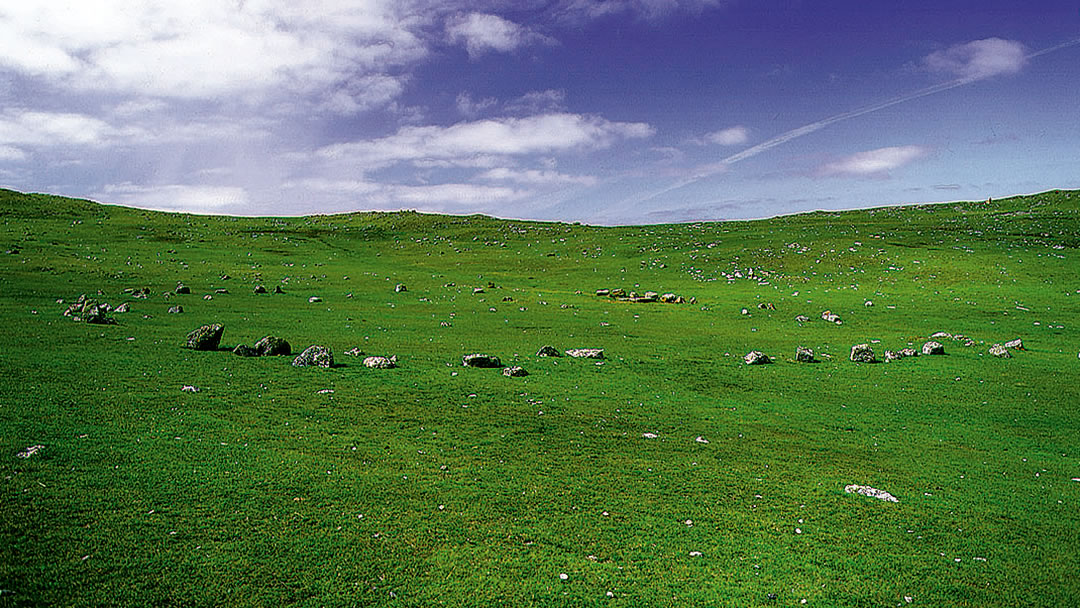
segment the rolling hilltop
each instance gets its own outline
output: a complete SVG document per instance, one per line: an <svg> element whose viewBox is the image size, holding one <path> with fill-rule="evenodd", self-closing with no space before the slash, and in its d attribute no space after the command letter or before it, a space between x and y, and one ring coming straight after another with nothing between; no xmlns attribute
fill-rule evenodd
<svg viewBox="0 0 1080 608"><path fill-rule="evenodd" d="M815 213L748 222L696 223L612 228L401 212L282 218L211 217L143 211L51 196L0 191L0 474L0 606L491 606L1065 606L1080 603L1080 261L1080 191L1058 191L1000 200ZM292 356L240 357L230 351L268 335L289 341ZM188 332L215 322L225 329L216 350L184 349ZM313 344L332 351L334 367L294 367L294 357ZM98 324L63 315L81 295L102 305ZM932 340L946 353L884 361L886 351L921 350ZM478 352L501 359L497 369L464 367L461 358ZM855 483L888 492L897 503L844 491ZM851 362L852 346L866 344L880 363ZM366 368L366 356L396 357L393 369ZM574 348L604 349L602 359L565 357ZM681 302L643 301L645 292L679 295ZM773 364L746 365L750 351L761 351ZM815 363L796 362L799 346L813 350ZM507 366L520 366L528 376L504 377ZM565 356L537 356L545 344Z"/></svg>

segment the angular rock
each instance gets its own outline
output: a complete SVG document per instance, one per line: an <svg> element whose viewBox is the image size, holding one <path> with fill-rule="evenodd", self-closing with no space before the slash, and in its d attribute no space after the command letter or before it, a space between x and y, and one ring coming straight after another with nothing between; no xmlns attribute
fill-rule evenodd
<svg viewBox="0 0 1080 608"><path fill-rule="evenodd" d="M1025 350L1021 339L1017 338L1017 339L1005 342L1003 346L1010 349Z"/></svg>
<svg viewBox="0 0 1080 608"><path fill-rule="evenodd" d="M232 352L238 356L249 357L257 357L260 353L254 348L248 345L240 344L235 347Z"/></svg>
<svg viewBox="0 0 1080 608"><path fill-rule="evenodd" d="M179 294L190 294L191 292L190 288L179 282L174 290L174 293Z"/></svg>
<svg viewBox="0 0 1080 608"><path fill-rule="evenodd" d="M897 360L903 358L903 355L898 352L890 350L884 350L883 358L886 363Z"/></svg>
<svg viewBox="0 0 1080 608"><path fill-rule="evenodd" d="M552 346L546 345L540 348L536 354L536 356L543 357L557 357L562 356L560 352Z"/></svg>
<svg viewBox="0 0 1080 608"><path fill-rule="evenodd" d="M856 485L852 484L844 487L845 492L850 494L853 493L890 502L899 502L897 498L885 491L870 487L871 486Z"/></svg>
<svg viewBox="0 0 1080 608"><path fill-rule="evenodd" d="M177 305L169 308L167 311L168 314L180 314L184 312L183 306Z"/></svg>
<svg viewBox="0 0 1080 608"><path fill-rule="evenodd" d="M257 352L259 356L269 356L292 355L291 346L286 340L279 337L267 335L255 343L254 348Z"/></svg>
<svg viewBox="0 0 1080 608"><path fill-rule="evenodd" d="M821 318L826 321L838 324L842 324L840 317L836 314L828 310L827 310L822 313Z"/></svg>
<svg viewBox="0 0 1080 608"><path fill-rule="evenodd" d="M798 346L795 355L795 361L798 362L812 363L816 361L813 351L806 347Z"/></svg>
<svg viewBox="0 0 1080 608"><path fill-rule="evenodd" d="M328 368L333 366L333 356L331 350L324 346L314 345L307 348L292 361L292 366L315 366Z"/></svg>
<svg viewBox="0 0 1080 608"><path fill-rule="evenodd" d="M114 312L118 314L128 313L130 311L130 307L129 303L125 302L115 308Z"/></svg>
<svg viewBox="0 0 1080 608"><path fill-rule="evenodd" d="M406 285L401 283L395 285L394 291L397 293L406 292L408 291Z"/></svg>
<svg viewBox="0 0 1080 608"><path fill-rule="evenodd" d="M759 351L751 351L744 356L744 361L746 365L758 365L771 363L771 359L766 355Z"/></svg>
<svg viewBox="0 0 1080 608"><path fill-rule="evenodd" d="M579 348L577 349L568 349L565 353L568 357L581 358L604 359L604 350L595 348Z"/></svg>
<svg viewBox="0 0 1080 608"><path fill-rule="evenodd" d="M486 355L486 354L475 353L463 356L463 366L469 367L486 368L494 368L503 367L498 357Z"/></svg>
<svg viewBox="0 0 1080 608"><path fill-rule="evenodd" d="M266 288L263 285L259 284L261 285L256 285L253 289L253 293L256 294L264 294L268 293Z"/></svg>
<svg viewBox="0 0 1080 608"><path fill-rule="evenodd" d="M390 369L396 367L396 356L391 357L379 356L368 356L362 362L365 367L376 369Z"/></svg>
<svg viewBox="0 0 1080 608"><path fill-rule="evenodd" d="M922 348L922 354L927 355L944 355L945 351L944 347L941 343L934 341L927 341Z"/></svg>
<svg viewBox="0 0 1080 608"><path fill-rule="evenodd" d="M809 321L810 320L807 316L803 315L799 315L795 317L795 321L800 323L804 323Z"/></svg>
<svg viewBox="0 0 1080 608"><path fill-rule="evenodd" d="M281 287L280 285L276 286L275 287L273 293L276 294L283 294L285 293Z"/></svg>
<svg viewBox="0 0 1080 608"><path fill-rule="evenodd" d="M874 363L877 361L873 350L870 345L865 343L852 346L850 354L850 359L853 362L868 363Z"/></svg>
<svg viewBox="0 0 1080 608"><path fill-rule="evenodd" d="M214 324L204 325L188 334L186 338L185 346L191 349L205 351L210 351L218 349L223 332L223 325L214 322Z"/></svg>
<svg viewBox="0 0 1080 608"><path fill-rule="evenodd" d="M520 366L511 366L503 369L502 374L508 377L520 377L527 376L528 372Z"/></svg>
<svg viewBox="0 0 1080 608"><path fill-rule="evenodd" d="M1011 358L1012 355L1006 347L1000 344L993 344L989 349L989 354L993 355L1000 358Z"/></svg>

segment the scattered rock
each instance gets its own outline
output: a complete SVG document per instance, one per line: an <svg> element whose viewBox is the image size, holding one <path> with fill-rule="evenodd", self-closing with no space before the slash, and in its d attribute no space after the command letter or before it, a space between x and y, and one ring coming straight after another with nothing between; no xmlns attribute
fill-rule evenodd
<svg viewBox="0 0 1080 608"><path fill-rule="evenodd" d="M498 357L476 353L463 356L463 366L469 367L486 368L494 368L503 367Z"/></svg>
<svg viewBox="0 0 1080 608"><path fill-rule="evenodd" d="M381 356L368 356L363 361L363 365L366 367L376 369L390 369L396 367L396 356L389 357Z"/></svg>
<svg viewBox="0 0 1080 608"><path fill-rule="evenodd" d="M508 377L523 377L528 375L528 372L520 366L511 366L503 369L502 374Z"/></svg>
<svg viewBox="0 0 1080 608"><path fill-rule="evenodd" d="M1011 358L1012 355L1006 347L1000 344L993 344L989 349L989 354L993 355L1000 358Z"/></svg>
<svg viewBox="0 0 1080 608"><path fill-rule="evenodd" d="M610 295L610 290L608 289L600 289L596 290L596 296L598 296L605 297Z"/></svg>
<svg viewBox="0 0 1080 608"><path fill-rule="evenodd" d="M359 347L355 347L345 352L346 355L355 356L357 357L362 356L365 354Z"/></svg>
<svg viewBox="0 0 1080 608"><path fill-rule="evenodd" d="M648 432L642 434L642 437L648 439L654 439L658 438L658 435L654 433Z"/></svg>
<svg viewBox="0 0 1080 608"><path fill-rule="evenodd" d="M196 393L201 391L198 387L191 385L184 385L180 388L182 392L187 392Z"/></svg>
<svg viewBox="0 0 1080 608"><path fill-rule="evenodd" d="M213 296L211 294L207 294L203 296L204 301L205 300L212 300L213 298Z"/></svg>
<svg viewBox="0 0 1080 608"><path fill-rule="evenodd" d="M943 331L939 331L930 336L931 338L938 339L953 339L953 335L949 333Z"/></svg>
<svg viewBox="0 0 1080 608"><path fill-rule="evenodd" d="M281 287L280 285L276 286L275 286L273 294L283 294L285 293Z"/></svg>
<svg viewBox="0 0 1080 608"><path fill-rule="evenodd" d="M927 341L922 348L922 354L927 355L944 355L945 351L944 347L941 343L933 341Z"/></svg>
<svg viewBox="0 0 1080 608"><path fill-rule="evenodd" d="M751 351L744 356L744 361L746 365L758 365L771 363L771 359L766 355L760 351Z"/></svg>
<svg viewBox="0 0 1080 608"><path fill-rule="evenodd" d="M322 298L318 296L311 296L308 300L309 303L315 303L322 302Z"/></svg>
<svg viewBox="0 0 1080 608"><path fill-rule="evenodd" d="M315 366L328 368L333 366L333 358L331 350L325 346L313 345L304 350L301 354L294 359L292 363L293 366Z"/></svg>
<svg viewBox="0 0 1080 608"><path fill-rule="evenodd" d="M864 306L867 307L873 307L874 305L874 303L872 301L868 300L864 302Z"/></svg>
<svg viewBox="0 0 1080 608"><path fill-rule="evenodd" d="M184 312L183 306L177 305L168 308L167 313L170 314L180 314Z"/></svg>
<svg viewBox="0 0 1080 608"><path fill-rule="evenodd" d="M191 292L190 288L186 286L182 283L178 283L174 290L174 293L179 294L190 294Z"/></svg>
<svg viewBox="0 0 1080 608"><path fill-rule="evenodd" d="M770 302L762 302L757 305L758 309L765 310L776 310L775 305Z"/></svg>
<svg viewBox="0 0 1080 608"><path fill-rule="evenodd" d="M695 442L702 444L709 444L708 440L702 436L698 436L695 438Z"/></svg>
<svg viewBox="0 0 1080 608"><path fill-rule="evenodd" d="M557 357L561 356L560 352L551 345L545 345L540 348L536 354L536 356L543 357Z"/></svg>
<svg viewBox="0 0 1080 608"><path fill-rule="evenodd" d="M796 362L812 363L816 361L812 350L803 346L798 346L796 350L795 357Z"/></svg>
<svg viewBox="0 0 1080 608"><path fill-rule="evenodd" d="M889 350L884 350L883 358L886 363L897 360L898 360L904 357L901 354L895 351Z"/></svg>
<svg viewBox="0 0 1080 608"><path fill-rule="evenodd" d="M194 350L209 351L216 350L219 346L221 338L223 334L223 325L215 323L215 324L204 325L188 334L186 338L186 347Z"/></svg>
<svg viewBox="0 0 1080 608"><path fill-rule="evenodd" d="M1009 341L1004 343L1005 348L1021 350L1025 350L1021 339L1017 337L1017 339Z"/></svg>
<svg viewBox="0 0 1080 608"><path fill-rule="evenodd" d="M850 354L850 359L853 362L868 363L874 363L877 361L873 350L870 345L865 343L852 346Z"/></svg>
<svg viewBox="0 0 1080 608"><path fill-rule="evenodd" d="M809 321L810 320L808 316L803 315L799 315L795 317L795 321L800 323L804 323Z"/></svg>
<svg viewBox="0 0 1080 608"><path fill-rule="evenodd" d="M22 451L16 454L16 457L23 459L27 459L35 455L44 449L45 445L33 445L28 447Z"/></svg>
<svg viewBox="0 0 1080 608"><path fill-rule="evenodd" d="M400 283L395 286L394 290L396 293L407 292L407 288L405 284Z"/></svg>
<svg viewBox="0 0 1080 608"><path fill-rule="evenodd" d="M609 297L614 298L626 298L627 294L625 290L621 288L616 288L609 291Z"/></svg>
<svg viewBox="0 0 1080 608"><path fill-rule="evenodd" d="M261 285L256 285L253 289L253 293L256 294L266 294L268 293L266 289L263 285L259 284Z"/></svg>
<svg viewBox="0 0 1080 608"><path fill-rule="evenodd" d="M567 356L577 358L604 359L604 350L595 348L580 348L576 349L568 349L565 353Z"/></svg>
<svg viewBox="0 0 1080 608"><path fill-rule="evenodd" d="M903 357L915 357L919 355L919 351L913 348L905 348L900 350L897 354Z"/></svg>
<svg viewBox="0 0 1080 608"><path fill-rule="evenodd" d="M279 337L267 335L255 343L254 348L260 356L269 356L292 355L291 345L285 340Z"/></svg>
<svg viewBox="0 0 1080 608"><path fill-rule="evenodd" d="M85 294L81 294L74 303L69 306L62 315L70 317L77 322L84 322L92 324L116 324L116 320L107 316L111 309L107 303L99 302L96 300L87 298Z"/></svg>
<svg viewBox="0 0 1080 608"><path fill-rule="evenodd" d="M858 485L849 485L844 488L845 492L850 494L855 493L865 496L891 502L899 502L897 498L885 491L873 488L869 486Z"/></svg>
<svg viewBox="0 0 1080 608"><path fill-rule="evenodd" d="M659 296L659 301L663 303L679 303L680 298L681 297L673 293L666 293Z"/></svg>
<svg viewBox="0 0 1080 608"><path fill-rule="evenodd" d="M256 357L260 355L259 351L252 347L244 344L240 344L235 347L232 352L238 356L249 357Z"/></svg>
<svg viewBox="0 0 1080 608"><path fill-rule="evenodd" d="M113 312L119 314L128 313L130 310L130 304L126 302L116 307Z"/></svg>
<svg viewBox="0 0 1080 608"><path fill-rule="evenodd" d="M750 311L746 308L742 308L740 312L741 315L748 316L750 315Z"/></svg>
<svg viewBox="0 0 1080 608"><path fill-rule="evenodd" d="M219 288L215 290L216 295L217 294L227 294L229 293L228 289L224 288Z"/></svg>
<svg viewBox="0 0 1080 608"><path fill-rule="evenodd" d="M473 289L473 294L481 294L485 293L485 289L481 287L477 287Z"/></svg>
<svg viewBox="0 0 1080 608"><path fill-rule="evenodd" d="M838 315L827 310L821 314L821 318L826 321L831 322L837 324L842 324L842 321Z"/></svg>

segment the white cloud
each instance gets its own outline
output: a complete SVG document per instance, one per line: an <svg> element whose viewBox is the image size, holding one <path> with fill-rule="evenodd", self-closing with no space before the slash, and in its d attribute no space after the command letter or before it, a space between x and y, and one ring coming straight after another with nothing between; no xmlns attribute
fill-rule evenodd
<svg viewBox="0 0 1080 608"><path fill-rule="evenodd" d="M904 166L926 155L928 151L924 148L919 146L902 146L898 147L888 147L857 153L821 167L820 173L824 175L849 175L860 176L883 175L890 171Z"/></svg>
<svg viewBox="0 0 1080 608"><path fill-rule="evenodd" d="M460 123L448 127L430 126L401 128L396 134L378 139L333 145L321 149L318 153L323 158L359 164L361 170L380 168L400 162L457 162L479 157L510 156L606 148L618 139L647 137L653 134L653 128L644 123L613 122L597 117L561 113L519 118L491 119Z"/></svg>
<svg viewBox="0 0 1080 608"><path fill-rule="evenodd" d="M989 38L956 45L929 55L924 60L925 66L932 71L959 78L975 80L1003 74L1011 74L1019 72L1026 62L1026 49L1020 42L995 38Z"/></svg>
<svg viewBox="0 0 1080 608"><path fill-rule="evenodd" d="M749 139L749 130L743 126L735 126L710 133L705 136L705 140L710 143L727 146L745 144Z"/></svg>
<svg viewBox="0 0 1080 608"><path fill-rule="evenodd" d="M92 146L105 144L120 138L127 138L139 135L139 130L132 128L117 128L102 120L82 114L69 113L42 112L23 109L8 109L0 114L0 144L11 144L27 146L42 146L85 145Z"/></svg>
<svg viewBox="0 0 1080 608"><path fill-rule="evenodd" d="M494 98L490 97L479 100L473 100L470 94L466 92L461 92L456 99L456 106L460 114L467 117L474 117L478 115L482 112L494 106L499 102Z"/></svg>
<svg viewBox="0 0 1080 608"><path fill-rule="evenodd" d="M571 175L549 170L519 170L502 167L488 170L478 175L477 178L492 181L502 181L536 185L583 185L588 186L595 185L597 180L594 176L582 175Z"/></svg>
<svg viewBox="0 0 1080 608"><path fill-rule="evenodd" d="M250 199L245 189L238 187L232 187L174 184L170 185L150 186L126 183L107 185L95 198L111 203L117 203L140 208L173 211L202 212L213 212L250 203Z"/></svg>
<svg viewBox="0 0 1080 608"><path fill-rule="evenodd" d="M566 18L577 20L597 19L611 15L627 13L649 20L656 20L677 12L699 13L705 9L721 7L730 2L727 0L562 0L556 10Z"/></svg>
<svg viewBox="0 0 1080 608"><path fill-rule="evenodd" d="M504 107L506 114L519 116L528 115L554 113L564 111L566 94L564 90L549 89L538 91L531 91L518 98L508 101Z"/></svg>
<svg viewBox="0 0 1080 608"><path fill-rule="evenodd" d="M22 161L28 158L28 155L22 150L16 147L4 145L0 145L0 162L13 162Z"/></svg>
<svg viewBox="0 0 1080 608"><path fill-rule="evenodd" d="M497 205L518 201L532 195L529 191L500 186L491 186L462 183L450 183L430 185L410 185L374 182L365 180L339 180L320 178L311 178L285 183L282 188L308 193L315 192L331 195L343 201L350 201L354 209L358 205L366 209L394 210L406 207L437 211L457 211L480 207L491 208Z"/></svg>
<svg viewBox="0 0 1080 608"><path fill-rule="evenodd" d="M551 44L553 40L520 25L493 14L471 13L449 20L446 26L447 36L452 43L463 43L471 57L477 57L489 51L510 52L520 47L535 43L544 43Z"/></svg>
<svg viewBox="0 0 1080 608"><path fill-rule="evenodd" d="M385 106L401 95L404 89L404 78L376 74L359 78L349 82L329 95L323 107L337 114L346 115L352 115L375 108Z"/></svg>

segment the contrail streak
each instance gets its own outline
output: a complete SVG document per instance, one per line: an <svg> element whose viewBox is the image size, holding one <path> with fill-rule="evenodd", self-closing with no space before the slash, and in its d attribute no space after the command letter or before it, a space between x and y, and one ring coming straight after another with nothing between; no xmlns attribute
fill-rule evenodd
<svg viewBox="0 0 1080 608"><path fill-rule="evenodd" d="M836 123L858 117L910 101L960 87L993 76L989 74L961 78L924 88L886 101L838 114L783 133L763 142L711 164L703 166L692 176L675 183L661 190L637 199L634 203L644 202L723 172L731 165ZM1023 57L1026 61L1049 53L1080 44L1080 38L1076 38L1051 47L1030 53Z"/></svg>

